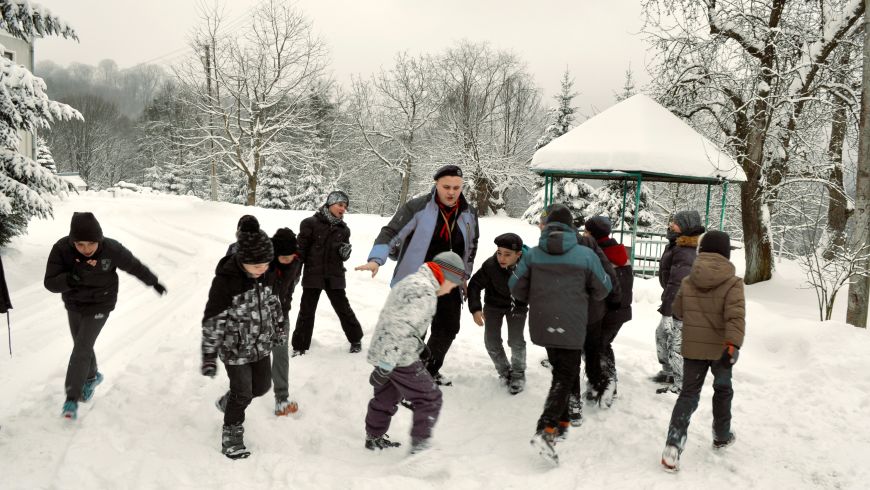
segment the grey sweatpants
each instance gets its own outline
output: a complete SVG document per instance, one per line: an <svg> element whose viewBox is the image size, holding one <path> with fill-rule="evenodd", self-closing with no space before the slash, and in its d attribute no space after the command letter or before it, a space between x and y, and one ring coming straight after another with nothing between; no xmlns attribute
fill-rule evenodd
<svg viewBox="0 0 870 490"><path fill-rule="evenodd" d="M660 323L656 330L656 348L658 360L662 366L662 371L670 373L674 376L674 385L681 388L683 377L683 358L681 353L682 339L682 321L669 316L662 316Z"/></svg>
<svg viewBox="0 0 870 490"><path fill-rule="evenodd" d="M374 388L374 396L369 402L365 423L367 435L371 437L380 437L388 431L392 417L398 409L398 404L403 398L411 403L413 414L413 423L411 431L412 439L417 440L428 439L438 418L442 404L442 393L421 361L417 361L410 365L403 367L396 367L389 376L389 381L382 385Z"/></svg>
<svg viewBox="0 0 870 490"><path fill-rule="evenodd" d="M285 400L289 398L289 347L286 342L284 345L274 345L272 349L272 359L271 372L274 389L274 393L276 401Z"/></svg>
<svg viewBox="0 0 870 490"><path fill-rule="evenodd" d="M84 314L68 310L68 318L70 329L74 344L69 360L65 381L66 400L77 400L81 397L84 384L87 380L95 377L97 373L97 364L94 350L94 346L97 338L108 318L109 313Z"/></svg>
<svg viewBox="0 0 870 490"><path fill-rule="evenodd" d="M512 376L523 377L526 367L526 344L524 338L524 329L526 317L526 312L516 313L508 309L485 306L483 310L485 325L484 341L486 350L492 360L499 375L506 376L510 373ZM508 345L511 350L511 361L508 361L503 345L501 331L505 316L507 320L508 332Z"/></svg>

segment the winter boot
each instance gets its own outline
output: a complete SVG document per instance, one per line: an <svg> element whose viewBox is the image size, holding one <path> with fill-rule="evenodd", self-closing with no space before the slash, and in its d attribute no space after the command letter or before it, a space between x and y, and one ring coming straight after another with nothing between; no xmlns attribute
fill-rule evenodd
<svg viewBox="0 0 870 490"><path fill-rule="evenodd" d="M234 425L224 425L222 429L222 453L230 459L243 459L249 457L251 453L245 446L243 441L244 429L242 423L238 423Z"/></svg>
<svg viewBox="0 0 870 490"><path fill-rule="evenodd" d="M401 446L401 443L392 441L389 438L387 434L380 436L374 436L366 435L365 448L372 451L377 450L381 450Z"/></svg>
<svg viewBox="0 0 870 490"><path fill-rule="evenodd" d="M605 409L610 408L617 394L617 381L614 379L610 379L607 384L602 391L601 396L599 400L599 407Z"/></svg>
<svg viewBox="0 0 870 490"><path fill-rule="evenodd" d="M97 372L94 378L88 379L83 386L82 393L79 401L88 402L93 396L96 388L104 379L103 375L99 372Z"/></svg>
<svg viewBox="0 0 870 490"><path fill-rule="evenodd" d="M516 395L524 390L525 380L525 376L521 373L517 373L512 376L510 382L509 391L512 395Z"/></svg>
<svg viewBox="0 0 870 490"><path fill-rule="evenodd" d="M411 455L417 454L430 448L431 447L431 443L429 438L412 438L412 444L410 450Z"/></svg>
<svg viewBox="0 0 870 490"><path fill-rule="evenodd" d="M680 449L675 446L667 444L662 454L661 464L666 471L675 472L679 470Z"/></svg>
<svg viewBox="0 0 870 490"><path fill-rule="evenodd" d="M292 352L291 357L295 357L304 355L306 352L306 350L296 350L295 348Z"/></svg>
<svg viewBox="0 0 870 490"><path fill-rule="evenodd" d="M570 425L576 427L580 427L583 422L583 403L582 398L573 394L569 395L568 405Z"/></svg>
<svg viewBox="0 0 870 490"><path fill-rule="evenodd" d="M569 421L560 421L558 426L556 429L556 433L554 441L559 442L565 441L567 438L568 431L571 425Z"/></svg>
<svg viewBox="0 0 870 490"><path fill-rule="evenodd" d="M714 440L712 446L714 450L720 450L728 447L732 445L736 442L736 436L734 432L731 432L728 438L724 440Z"/></svg>
<svg viewBox="0 0 870 490"><path fill-rule="evenodd" d="M77 409L78 403L74 400L67 400L64 404L62 410L62 417L69 420L77 420Z"/></svg>
<svg viewBox="0 0 870 490"><path fill-rule="evenodd" d="M298 412L298 404L294 401L285 398L280 400L276 400L274 412L276 416L286 416L290 414Z"/></svg>
<svg viewBox="0 0 870 490"><path fill-rule="evenodd" d="M349 351L349 353L357 353L361 352L362 348L361 346L361 342L353 342L355 343L351 343Z"/></svg>
<svg viewBox="0 0 870 490"><path fill-rule="evenodd" d="M509 387L512 379L512 374L510 370L507 371L499 374L499 381L502 386Z"/></svg>
<svg viewBox="0 0 870 490"><path fill-rule="evenodd" d="M544 429L536 433L531 440L530 443L537 451L539 455L551 464L558 465L558 456L554 450L556 429L548 426Z"/></svg>
<svg viewBox="0 0 870 490"><path fill-rule="evenodd" d="M226 393L216 400L215 405L218 410L222 413L225 413L228 399L229 395L229 392Z"/></svg>
<svg viewBox="0 0 870 490"><path fill-rule="evenodd" d="M442 386L452 386L452 380L451 380L440 373L436 373L433 377L434 380L437 385Z"/></svg>
<svg viewBox="0 0 870 490"><path fill-rule="evenodd" d="M583 397L590 402L597 403L599 399L600 395L599 391L596 388L592 383L587 383L587 387Z"/></svg>
<svg viewBox="0 0 870 490"><path fill-rule="evenodd" d="M672 373L664 371L665 370L660 370L657 374L649 378L649 379L655 383L661 384L665 384L669 385L674 383L674 377Z"/></svg>

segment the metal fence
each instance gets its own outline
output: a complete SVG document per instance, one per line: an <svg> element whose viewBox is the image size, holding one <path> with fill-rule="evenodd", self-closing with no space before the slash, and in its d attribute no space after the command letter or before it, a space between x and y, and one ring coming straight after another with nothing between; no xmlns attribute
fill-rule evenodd
<svg viewBox="0 0 870 490"><path fill-rule="evenodd" d="M639 232L636 235L633 249L634 253L633 258L633 264L634 274L636 277L651 278L658 275L660 259L668 242L666 235L657 233Z"/></svg>

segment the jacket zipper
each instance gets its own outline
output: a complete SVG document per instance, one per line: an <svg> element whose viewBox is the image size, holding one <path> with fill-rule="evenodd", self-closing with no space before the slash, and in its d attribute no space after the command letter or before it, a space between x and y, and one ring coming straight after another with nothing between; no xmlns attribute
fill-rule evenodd
<svg viewBox="0 0 870 490"><path fill-rule="evenodd" d="M263 328L262 315L262 307L260 295L259 280L255 280L255 286L257 299L258 309L258 313L260 324L260 328L258 334L262 332ZM259 352L257 346L257 340L255 336L254 341L254 351L257 358L259 361Z"/></svg>

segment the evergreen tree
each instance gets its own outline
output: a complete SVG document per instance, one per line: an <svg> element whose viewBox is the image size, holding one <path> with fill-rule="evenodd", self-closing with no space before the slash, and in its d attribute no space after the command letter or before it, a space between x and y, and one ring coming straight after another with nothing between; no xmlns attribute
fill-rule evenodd
<svg viewBox="0 0 870 490"><path fill-rule="evenodd" d="M595 190L585 216L603 215L608 216L613 224L612 230L618 230L622 225L621 221L623 202L623 181L612 181ZM635 210L635 183L628 180L625 184L625 229L629 230L633 226ZM654 216L650 210L649 197L649 192L646 186L642 184L640 200L640 213L638 217L638 228L652 226Z"/></svg>
<svg viewBox="0 0 870 490"><path fill-rule="evenodd" d="M55 174L57 173L57 168L49 147L46 142L42 137L37 137L37 162L43 167Z"/></svg>
<svg viewBox="0 0 870 490"><path fill-rule="evenodd" d="M49 128L52 121L81 118L80 114L70 106L50 100L46 94L46 87L43 81L24 67L0 56L0 245L7 243L12 237L23 233L31 216L48 217L52 215L51 196L60 194L69 189L68 185L48 169L20 152L21 132L33 133L39 130ZM75 33L68 25L39 6L31 4L25 0L0 0L0 28L14 37L31 42L35 36L58 35L75 38Z"/></svg>
<svg viewBox="0 0 870 490"><path fill-rule="evenodd" d="M568 132L574 125L576 108L572 106L573 99L577 94L573 89L573 81L567 68L562 78L560 93L553 98L559 103L548 112L548 124L543 134L538 140L535 147L536 151L545 146L555 139ZM553 202L565 203L575 215L585 215L585 209L589 203L589 198L594 189L580 179L563 178L553 180ZM540 215L544 208L544 180L541 176L538 180L538 187L532 199L522 218L533 224L538 223Z"/></svg>
<svg viewBox="0 0 870 490"><path fill-rule="evenodd" d="M264 166L261 170L258 184L257 205L264 208L283 209L289 209L294 196L291 191L293 187L293 183L286 168L277 162L271 161Z"/></svg>
<svg viewBox="0 0 870 490"><path fill-rule="evenodd" d="M629 98L637 93L636 89L632 70L630 64L625 73L625 78L624 85L622 89L622 92L614 94L616 101L620 102Z"/></svg>
<svg viewBox="0 0 870 490"><path fill-rule="evenodd" d="M308 164L300 177L296 183L295 190L288 204L289 209L302 210L317 210L325 201L326 191L321 172L317 171L314 164Z"/></svg>

